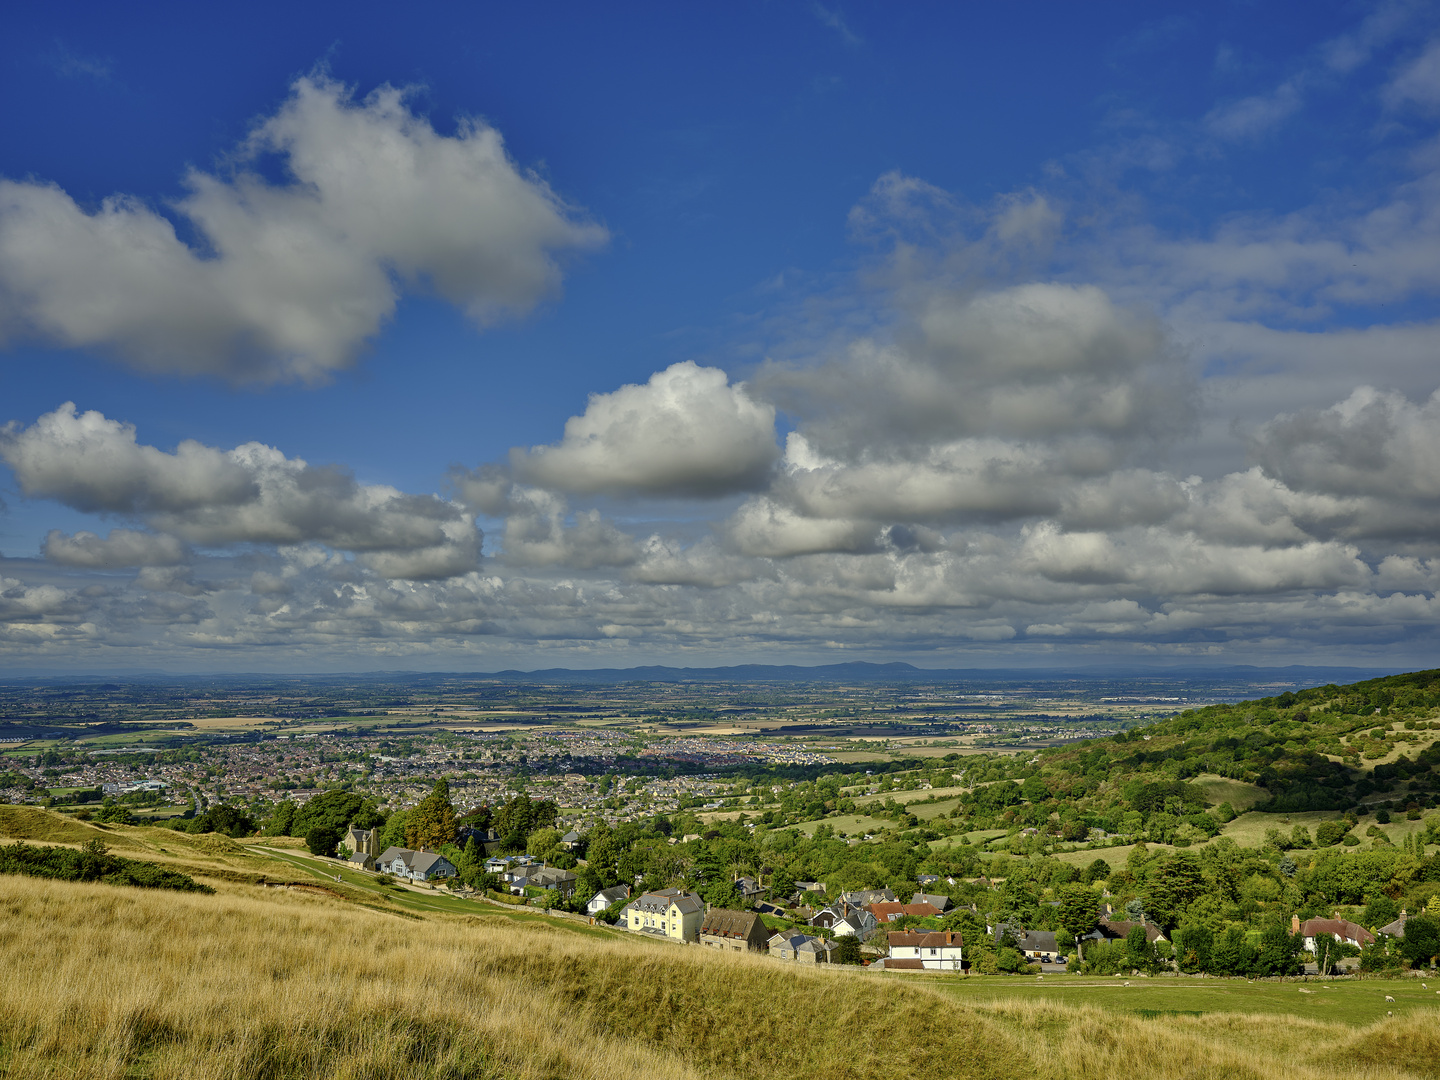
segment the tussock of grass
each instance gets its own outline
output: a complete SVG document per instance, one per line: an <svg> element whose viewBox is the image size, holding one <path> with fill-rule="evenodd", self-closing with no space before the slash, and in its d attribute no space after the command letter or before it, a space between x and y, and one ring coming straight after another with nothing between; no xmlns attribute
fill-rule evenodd
<svg viewBox="0 0 1440 1080"><path fill-rule="evenodd" d="M1242 1080L1433 1077L1439 1056L1436 1015L1429 1011L1359 1029L1289 1017L1216 1014L1154 1018L1039 1000L962 1004L925 986L854 969L805 969L761 957L590 936L556 927L518 924L500 915L406 921L305 893L222 885L217 895L157 894L95 884L0 878L0 1071L14 1077L475 1077L484 1080L631 1080L635 1075L677 1080L825 1080L1040 1077L1073 1080L1238 1077Z"/></svg>

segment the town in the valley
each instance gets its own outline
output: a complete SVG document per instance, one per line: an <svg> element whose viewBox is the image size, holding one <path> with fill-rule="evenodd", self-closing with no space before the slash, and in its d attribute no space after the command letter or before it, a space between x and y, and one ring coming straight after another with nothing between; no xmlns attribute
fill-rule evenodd
<svg viewBox="0 0 1440 1080"><path fill-rule="evenodd" d="M778 961L918 972L1281 975L1408 966L1440 913L1433 691L1353 691L1332 683L1321 691L1259 675L1225 680L916 680L536 683L434 678L394 682L197 680L127 686L18 683L1 687L0 802L45 806L87 822L155 825L287 848L318 876L508 908L527 907L663 943L766 953ZM1192 733L1268 722L1266 740Z"/></svg>

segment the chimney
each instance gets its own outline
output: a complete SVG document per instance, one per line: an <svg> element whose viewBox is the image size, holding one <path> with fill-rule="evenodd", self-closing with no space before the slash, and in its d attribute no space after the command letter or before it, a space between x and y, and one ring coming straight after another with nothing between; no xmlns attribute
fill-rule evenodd
<svg viewBox="0 0 1440 1080"><path fill-rule="evenodd" d="M1298 933L1300 929L1300 921L1297 914L1292 915L1292 924L1291 922L1292 933Z"/></svg>

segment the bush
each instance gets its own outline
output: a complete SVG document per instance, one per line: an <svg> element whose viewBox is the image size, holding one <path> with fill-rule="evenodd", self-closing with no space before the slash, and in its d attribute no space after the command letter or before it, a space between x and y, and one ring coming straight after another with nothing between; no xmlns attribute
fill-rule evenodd
<svg viewBox="0 0 1440 1080"><path fill-rule="evenodd" d="M198 883L187 875L146 862L109 855L106 845L98 840L92 840L79 850L60 847L32 847L21 842L8 846L0 846L0 873L10 873L68 881L97 881L108 884L196 892L213 893L212 887Z"/></svg>
<svg viewBox="0 0 1440 1080"><path fill-rule="evenodd" d="M311 827L305 835L305 839L308 850L313 854L319 856L332 855L342 835L339 830L328 824L319 824Z"/></svg>
<svg viewBox="0 0 1440 1080"><path fill-rule="evenodd" d="M1326 847L1334 845L1349 833L1350 825L1343 820L1325 821L1318 826L1315 839L1318 846Z"/></svg>
<svg viewBox="0 0 1440 1080"><path fill-rule="evenodd" d="M1392 819L1390 812L1385 809L1379 809L1376 814L1376 822L1379 824L1390 824Z"/></svg>

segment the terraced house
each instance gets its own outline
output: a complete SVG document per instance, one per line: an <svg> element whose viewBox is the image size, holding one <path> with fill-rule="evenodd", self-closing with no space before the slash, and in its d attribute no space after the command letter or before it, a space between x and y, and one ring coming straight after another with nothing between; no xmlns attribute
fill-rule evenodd
<svg viewBox="0 0 1440 1080"><path fill-rule="evenodd" d="M620 923L630 931L687 943L698 943L700 929L705 913L705 904L698 895L673 888L644 893L622 909Z"/></svg>

